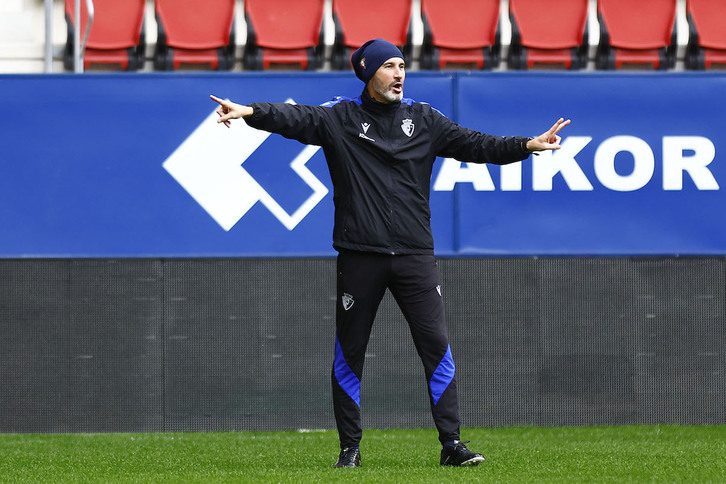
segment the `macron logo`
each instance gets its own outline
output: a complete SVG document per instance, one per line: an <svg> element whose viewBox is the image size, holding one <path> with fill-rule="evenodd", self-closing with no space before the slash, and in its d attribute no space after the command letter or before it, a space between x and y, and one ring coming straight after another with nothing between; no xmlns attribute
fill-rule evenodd
<svg viewBox="0 0 726 484"><path fill-rule="evenodd" d="M312 190L312 194L290 214L244 169L244 163L269 137L270 133L249 127L244 121L238 120L228 129L217 123L218 115L213 111L161 165L225 231L229 231L257 202L261 203L291 232L318 204L328 193L328 188L307 169L306 164L320 148L319 146L305 146L287 165ZM294 104L292 98L285 101Z"/></svg>
<svg viewBox="0 0 726 484"><path fill-rule="evenodd" d="M364 122L360 124L363 130L363 133L359 133L359 138L362 138L368 140L372 142L375 142L375 140L367 136L367 132L370 127L370 123Z"/></svg>

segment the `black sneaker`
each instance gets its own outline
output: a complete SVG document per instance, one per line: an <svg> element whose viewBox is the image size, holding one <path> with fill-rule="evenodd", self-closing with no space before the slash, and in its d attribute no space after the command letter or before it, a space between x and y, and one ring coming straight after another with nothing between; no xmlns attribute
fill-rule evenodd
<svg viewBox="0 0 726 484"><path fill-rule="evenodd" d="M361 463L361 456L359 448L346 447L341 450L338 460L334 466L334 467L339 468L349 468L360 467Z"/></svg>
<svg viewBox="0 0 726 484"><path fill-rule="evenodd" d="M481 454L472 452L464 444L469 442L454 441L454 446L445 446L442 450L440 464L442 466L475 466L484 461L484 458Z"/></svg>

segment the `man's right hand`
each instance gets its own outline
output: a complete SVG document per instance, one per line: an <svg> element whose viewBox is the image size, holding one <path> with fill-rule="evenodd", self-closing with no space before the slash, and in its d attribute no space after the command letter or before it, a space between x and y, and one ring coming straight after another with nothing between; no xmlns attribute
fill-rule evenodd
<svg viewBox="0 0 726 484"><path fill-rule="evenodd" d="M220 123L225 124L225 126L230 127L230 121L233 119L243 118L253 115L253 108L249 106L237 104L228 100L224 100L213 95L209 97L220 105L216 112L220 117L217 122Z"/></svg>

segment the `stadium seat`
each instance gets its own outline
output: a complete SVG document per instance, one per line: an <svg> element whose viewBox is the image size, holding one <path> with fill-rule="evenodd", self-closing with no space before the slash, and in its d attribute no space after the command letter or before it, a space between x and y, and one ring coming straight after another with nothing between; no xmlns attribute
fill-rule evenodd
<svg viewBox="0 0 726 484"><path fill-rule="evenodd" d="M94 0L94 17L88 38L83 61L86 68L94 64L116 65L125 70L136 70L144 66L145 56L144 14L145 0L126 0L122 2L114 0ZM75 17L75 0L65 0L65 16L67 24L67 40L64 51L64 67L69 70L74 69L74 34L77 23ZM81 12L80 33L82 41L88 21L88 13L85 2L81 2Z"/></svg>
<svg viewBox="0 0 726 484"><path fill-rule="evenodd" d="M598 0L598 18L600 25L600 38L596 58L596 68L601 69L619 69L625 67L635 67L665 70L674 66L676 58L676 30L675 21L677 0L652 0L644 1L622 0Z"/></svg>
<svg viewBox="0 0 726 484"><path fill-rule="evenodd" d="M500 0L421 0L421 10L424 32L420 58L420 68L425 69L442 69L446 67L470 67L481 69L496 67L500 59L500 47L498 27L499 23Z"/></svg>
<svg viewBox="0 0 726 484"><path fill-rule="evenodd" d="M726 16L726 3L722 0L688 0L686 5L689 28L689 40L686 51L685 64L687 69L699 69L726 68Z"/></svg>
<svg viewBox="0 0 726 484"><path fill-rule="evenodd" d="M587 26L588 0L548 0L545 7L540 0L509 0L509 12L512 28L512 37L507 62L510 69L531 69L537 67L580 69L586 67L588 47Z"/></svg>
<svg viewBox="0 0 726 484"><path fill-rule="evenodd" d="M234 66L235 56L235 31L234 22L235 0L155 0L155 11L158 28L157 44L154 54L154 67L158 70L169 70L178 69L183 65L194 65L217 70L228 70Z"/></svg>
<svg viewBox="0 0 726 484"><path fill-rule="evenodd" d="M276 65L312 70L322 66L324 53L323 30L324 0L278 0L274 2L267 0L245 0L244 5L247 28L247 38L243 60L244 68L253 70L266 69Z"/></svg>
<svg viewBox="0 0 726 484"><path fill-rule="evenodd" d="M411 50L411 28L412 0L368 0L364 1L356 0L333 0L332 4L335 29L335 39L331 59L331 66L338 70L352 69L350 58L352 51L363 45L366 41L376 38L382 38L398 46L406 57L410 58Z"/></svg>

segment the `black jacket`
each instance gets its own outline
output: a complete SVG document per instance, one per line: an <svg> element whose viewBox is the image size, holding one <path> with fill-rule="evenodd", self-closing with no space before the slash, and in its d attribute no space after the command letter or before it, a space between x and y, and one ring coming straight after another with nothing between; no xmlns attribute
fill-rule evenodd
<svg viewBox="0 0 726 484"><path fill-rule="evenodd" d="M253 115L245 119L250 126L323 148L334 188L335 221L332 244L335 248L391 254L432 254L434 246L430 223L429 195L433 162L437 156L448 157L467 162L505 164L522 160L529 156L529 152L523 149L524 137L502 137L484 134L460 126L427 104L405 99L400 103L385 104L374 101L365 90L360 98L354 99L340 97L320 106L260 103L250 104L254 109Z"/></svg>

